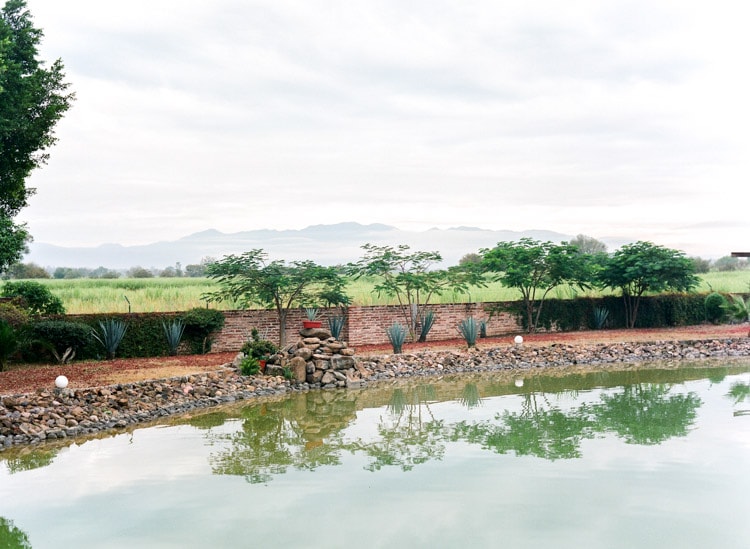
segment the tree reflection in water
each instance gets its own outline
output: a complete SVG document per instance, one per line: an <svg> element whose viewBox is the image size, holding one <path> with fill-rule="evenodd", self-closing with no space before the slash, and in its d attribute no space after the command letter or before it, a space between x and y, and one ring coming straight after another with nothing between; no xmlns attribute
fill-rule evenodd
<svg viewBox="0 0 750 549"><path fill-rule="evenodd" d="M345 454L366 456L365 470L376 471L389 466L408 471L425 462L443 459L450 443L461 442L494 452L554 460L580 458L582 441L606 435L616 436L629 444L656 445L674 437L686 436L695 421L702 400L695 393L673 388L686 381L707 379L720 384L726 375L746 373L748 366L702 368L609 370L585 373L530 375L522 388L514 386L513 377L486 376L401 385L395 388L372 388L365 391L314 391L247 406L241 409L211 411L174 423L188 423L203 431L215 450L209 458L213 473L243 476L250 483L263 483L291 469L313 470L322 466L340 464ZM0 457L11 474L49 465L56 458L58 447L12 450ZM471 410L487 404L503 407L492 419L449 421L436 412L437 404L452 400ZM371 437L360 434L367 424L358 423L357 436L346 433L360 410L380 409ZM738 404L750 398L750 383L733 382L726 396ZM222 427L227 421L242 423L236 430L232 425ZM564 407L555 404L562 395L568 404ZM734 415L750 414L748 410L737 410Z"/></svg>
<svg viewBox="0 0 750 549"><path fill-rule="evenodd" d="M445 452L445 443L448 439L444 421L435 419L429 404L437 399L433 385L420 385L408 389L394 389L391 399L386 409L389 414L380 416L377 428L379 439L359 439L345 444L345 449L353 453L360 452L372 459L365 469L372 471L379 470L385 466L396 466L407 472L417 465L432 460L441 460Z"/></svg>
<svg viewBox="0 0 750 549"><path fill-rule="evenodd" d="M215 474L243 475L249 483L261 483L269 481L275 475L285 473L289 467L312 470L322 465L336 465L340 463L340 427L329 432L325 441L320 437L318 428L306 429L305 425L310 423L308 414L295 415L294 405L295 401L289 399L281 401L243 408L241 413L242 427L239 431L229 434L210 434L213 440L227 442L230 446L210 458L212 469ZM344 424L348 423L350 419L344 419Z"/></svg>
<svg viewBox="0 0 750 549"><path fill-rule="evenodd" d="M733 399L735 404L743 403L746 399L750 398L750 383L736 382L731 385L727 396ZM739 416L750 415L750 410L735 410L733 414L735 416Z"/></svg>
<svg viewBox="0 0 750 549"><path fill-rule="evenodd" d="M370 459L365 469L375 472L385 467L397 467L405 471L432 460L443 460L448 443L463 442L501 454L513 453L518 456L533 456L549 460L581 458L581 442L610 433L631 444L654 445L673 437L686 436L695 419L701 400L695 393L673 393L670 384L642 382L602 391L597 401L572 405L565 409L550 403L549 393L534 391L516 395L522 400L519 411L505 410L490 420L449 422L434 415L433 406L438 401L434 386L426 384L393 389L376 425L376 433L370 437L347 438L342 432L355 418L357 404L350 393L337 393L349 397L330 397L328 407L336 406L337 398L347 402L344 414L322 414L313 392L309 394L305 405L295 405L293 400L248 407L242 413L242 428L239 432L221 436L230 446L211 457L214 473L244 476L250 482L265 482L290 468L311 470L320 466L340 464L343 453L363 455ZM468 408L475 407L480 402L479 387L465 385L458 401ZM569 400L578 400L578 391L564 391ZM516 391L509 382L503 392Z"/></svg>
<svg viewBox="0 0 750 549"><path fill-rule="evenodd" d="M31 549L31 545L28 539L28 535L14 525L13 521L0 516L0 547L4 549Z"/></svg>

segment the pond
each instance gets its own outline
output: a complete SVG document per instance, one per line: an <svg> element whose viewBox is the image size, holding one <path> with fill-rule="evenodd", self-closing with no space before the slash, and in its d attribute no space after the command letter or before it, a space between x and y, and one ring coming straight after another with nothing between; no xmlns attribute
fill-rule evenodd
<svg viewBox="0 0 750 549"><path fill-rule="evenodd" d="M750 361L746 360L641 366L618 371L559 370L415 380L354 391L317 391L213 410L114 435L0 453L0 547L66 548L305 547L469 547L642 548L659 547L744 549L750 545Z"/></svg>

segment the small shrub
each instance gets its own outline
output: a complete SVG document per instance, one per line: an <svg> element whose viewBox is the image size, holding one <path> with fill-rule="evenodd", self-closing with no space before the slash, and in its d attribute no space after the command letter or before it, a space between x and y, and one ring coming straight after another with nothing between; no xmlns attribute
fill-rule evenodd
<svg viewBox="0 0 750 549"><path fill-rule="evenodd" d="M27 312L12 303L2 302L4 303L0 303L0 320L3 320L16 330L27 324L29 320L29 316Z"/></svg>
<svg viewBox="0 0 750 549"><path fill-rule="evenodd" d="M195 308L186 312L183 318L185 325L185 336L191 341L193 352L203 354L207 353L211 349L212 335L223 327L225 322L224 314L220 311L214 309L200 308Z"/></svg>
<svg viewBox="0 0 750 549"><path fill-rule="evenodd" d="M18 338L15 331L12 326L4 320L0 320L0 372L4 370L6 362L16 351L18 347Z"/></svg>
<svg viewBox="0 0 750 549"><path fill-rule="evenodd" d="M259 359L270 356L276 353L278 349L274 343L266 339L261 339L257 329L253 328L251 331L251 339L246 342L241 348L241 352L247 356L252 358Z"/></svg>
<svg viewBox="0 0 750 549"><path fill-rule="evenodd" d="M421 325L419 338L418 339L419 342L425 342L428 334L432 327L433 327L436 315L434 311L428 309L420 318L420 325Z"/></svg>
<svg viewBox="0 0 750 549"><path fill-rule="evenodd" d="M393 348L393 354L399 354L402 352L402 347L407 335L407 330L403 325L397 322L395 322L386 329L387 336Z"/></svg>
<svg viewBox="0 0 750 549"><path fill-rule="evenodd" d="M118 347L124 336L127 329L127 324L119 319L108 319L99 323L101 334L96 331L92 333L93 337L104 346L108 359L114 359Z"/></svg>
<svg viewBox="0 0 750 549"><path fill-rule="evenodd" d="M84 323L59 320L44 320L30 323L25 331L27 341L22 352L24 359L32 362L39 361L49 362L53 357L58 362L64 363L70 361L76 355L87 354L83 350L92 346L92 328Z"/></svg>
<svg viewBox="0 0 750 549"><path fill-rule="evenodd" d="M725 310L729 314L733 321L743 322L750 321L750 297L744 298L739 295L731 295L731 303L727 303Z"/></svg>
<svg viewBox="0 0 750 549"><path fill-rule="evenodd" d="M258 359L254 357L250 356L246 356L240 363L240 371L244 376L257 375L260 371L260 363Z"/></svg>
<svg viewBox="0 0 750 549"><path fill-rule="evenodd" d="M287 380L292 380L294 376L293 370L290 367L286 366L283 369L283 377Z"/></svg>
<svg viewBox="0 0 750 549"><path fill-rule="evenodd" d="M66 313L61 299L53 294L46 286L40 283L32 281L20 281L18 282L7 282L3 285L2 292L2 296L13 298L19 306L29 312L29 314L37 316L58 315Z"/></svg>
<svg viewBox="0 0 750 549"><path fill-rule="evenodd" d="M706 320L714 324L719 324L726 318L728 302L725 296L717 292L712 292L706 296L704 303Z"/></svg>
<svg viewBox="0 0 750 549"><path fill-rule="evenodd" d="M469 317L459 322L458 330L467 343L468 347L473 347L475 346L479 331L479 324L473 317Z"/></svg>

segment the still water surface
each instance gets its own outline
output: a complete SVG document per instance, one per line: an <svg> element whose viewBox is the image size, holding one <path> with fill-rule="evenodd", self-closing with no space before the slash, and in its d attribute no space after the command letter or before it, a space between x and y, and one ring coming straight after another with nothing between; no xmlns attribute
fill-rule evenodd
<svg viewBox="0 0 750 549"><path fill-rule="evenodd" d="M503 375L422 380L355 391L320 391L221 409L101 439L0 454L0 547L67 548L315 547L447 547L664 548L750 548L750 360L718 363L685 363L679 368L642 367L625 371L530 373L521 378Z"/></svg>

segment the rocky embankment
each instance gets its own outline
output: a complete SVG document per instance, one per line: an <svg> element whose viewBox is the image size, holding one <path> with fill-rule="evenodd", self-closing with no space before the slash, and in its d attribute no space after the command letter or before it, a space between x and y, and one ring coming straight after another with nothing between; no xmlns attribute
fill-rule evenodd
<svg viewBox="0 0 750 549"><path fill-rule="evenodd" d="M227 364L215 372L169 379L76 390L40 390L35 393L1 397L0 402L0 450L18 444L35 444L43 441L85 435L152 421L159 418L225 403L288 392L345 387L354 388L373 382L397 378L512 369L524 369L578 365L608 365L626 362L715 358L750 356L750 338L736 339L583 345L554 344L546 346L513 345L477 350L441 350L398 355L376 355L356 358L354 364L338 375L327 376L323 384L324 370L307 371L310 380L318 379L317 371L323 371L319 381L290 381L281 376L241 376L234 364Z"/></svg>

